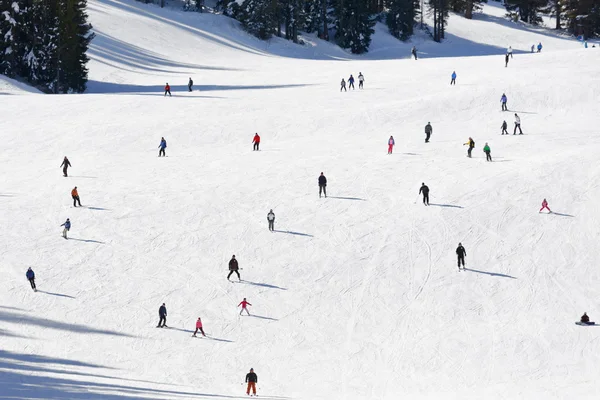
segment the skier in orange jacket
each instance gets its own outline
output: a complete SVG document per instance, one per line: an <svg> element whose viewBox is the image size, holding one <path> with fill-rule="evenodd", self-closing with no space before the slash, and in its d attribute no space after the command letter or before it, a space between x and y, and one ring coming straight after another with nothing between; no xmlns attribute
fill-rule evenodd
<svg viewBox="0 0 600 400"><path fill-rule="evenodd" d="M73 203L74 207L76 207L78 203L81 208L81 206L80 199L78 194L77 187L73 187L75 188L71 191L71 195L73 199Z"/></svg>

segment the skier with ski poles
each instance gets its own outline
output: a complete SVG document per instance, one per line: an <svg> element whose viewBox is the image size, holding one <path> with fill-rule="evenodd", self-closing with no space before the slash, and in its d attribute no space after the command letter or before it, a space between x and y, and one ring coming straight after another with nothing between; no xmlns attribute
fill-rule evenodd
<svg viewBox="0 0 600 400"><path fill-rule="evenodd" d="M274 231L274 227L275 215L272 209L271 209L269 213L268 212L267 217L269 229L272 233Z"/></svg>
<svg viewBox="0 0 600 400"><path fill-rule="evenodd" d="M63 232L62 234L63 238L67 239L67 234L70 229L71 225L70 219L68 217L65 222L65 223L59 225L64 227Z"/></svg>
<svg viewBox="0 0 600 400"><path fill-rule="evenodd" d="M459 243L458 248L457 246L456 252L458 260L458 266L459 272L461 269L461 263L463 271L465 268L465 263L466 251L464 247L463 247L461 243Z"/></svg>
<svg viewBox="0 0 600 400"><path fill-rule="evenodd" d="M235 272L237 275L239 281L241 281L241 279L238 269L239 271L239 267L237 259L236 260L235 255L233 255L232 258L229 263L229 271L230 271L227 277L228 280L230 280L231 275Z"/></svg>
<svg viewBox="0 0 600 400"><path fill-rule="evenodd" d="M67 171L68 167L72 166L71 165L70 162L66 156L65 156L63 161L61 165L62 168L63 166L63 173L64 177L66 177L68 176Z"/></svg>
<svg viewBox="0 0 600 400"><path fill-rule="evenodd" d="M423 193L423 204L427 206L429 206L429 188L423 182L422 185L419 191L419 194Z"/></svg>
<svg viewBox="0 0 600 400"><path fill-rule="evenodd" d="M37 290L35 282L35 274L31 267L29 267L26 273L26 276L30 284L32 289L36 292L37 292Z"/></svg>
<svg viewBox="0 0 600 400"><path fill-rule="evenodd" d="M239 307L241 306L242 308L239 314L240 315L242 315L242 312L245 311L246 311L247 315L250 315L249 310L248 312L247 306L252 306L246 299L245 297L243 300L243 301L238 304L238 308Z"/></svg>

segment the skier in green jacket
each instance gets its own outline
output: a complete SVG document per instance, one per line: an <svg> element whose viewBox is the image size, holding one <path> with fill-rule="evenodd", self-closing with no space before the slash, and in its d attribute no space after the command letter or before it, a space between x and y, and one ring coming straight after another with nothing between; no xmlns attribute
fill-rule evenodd
<svg viewBox="0 0 600 400"><path fill-rule="evenodd" d="M491 150L487 142L486 142L484 147L483 150L486 154L486 161L490 161L491 163L492 159L491 154Z"/></svg>

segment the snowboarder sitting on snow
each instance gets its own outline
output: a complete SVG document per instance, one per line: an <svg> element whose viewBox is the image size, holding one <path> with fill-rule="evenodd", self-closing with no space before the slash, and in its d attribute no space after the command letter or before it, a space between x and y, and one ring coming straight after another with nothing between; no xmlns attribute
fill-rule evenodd
<svg viewBox="0 0 600 400"><path fill-rule="evenodd" d="M159 151L159 158L162 154L163 157L167 156L165 154L165 150L167 146L166 139L165 141L164 137L161 137L161 140L159 146L158 146L160 150Z"/></svg>
<svg viewBox="0 0 600 400"><path fill-rule="evenodd" d="M388 154L392 154L393 148L395 144L395 140L394 139L391 135L388 141Z"/></svg>
<svg viewBox="0 0 600 400"><path fill-rule="evenodd" d="M248 383L247 388L247 395L250 395L250 392L252 389L253 395L256 395L256 390L257 376L254 372L253 368L251 368L249 373L246 376L246 380L244 380Z"/></svg>
<svg viewBox="0 0 600 400"><path fill-rule="evenodd" d="M468 151L467 155L470 159L471 158L471 154L474 147L475 147L475 143L473 139L470 137L469 136L468 142L463 144L464 145L468 145Z"/></svg>
<svg viewBox="0 0 600 400"><path fill-rule="evenodd" d="M78 194L77 187L73 187L75 188L71 191L71 193L73 200L73 206L76 207L78 203L81 208L80 198Z"/></svg>
<svg viewBox="0 0 600 400"><path fill-rule="evenodd" d="M364 79L364 77L360 71L358 76L359 84L359 89L363 89Z"/></svg>
<svg viewBox="0 0 600 400"><path fill-rule="evenodd" d="M351 74L348 80L349 86L348 88L350 89L351 88L354 90L355 89L354 84L354 78L352 74Z"/></svg>
<svg viewBox="0 0 600 400"><path fill-rule="evenodd" d="M327 196L326 192L327 180L325 176L324 175L322 171L318 179L319 191L319 195L320 199L321 197L322 192L326 198Z"/></svg>
<svg viewBox="0 0 600 400"><path fill-rule="evenodd" d="M456 79L457 75L455 71L454 70L451 76L451 85L455 85L456 83Z"/></svg>
<svg viewBox="0 0 600 400"><path fill-rule="evenodd" d="M340 92L343 91L341 90L347 91L346 88L346 83L344 79L342 77Z"/></svg>
<svg viewBox="0 0 600 400"><path fill-rule="evenodd" d="M165 95L165 98L167 94L171 97L170 85L167 82L164 89L165 91L164 97Z"/></svg>
<svg viewBox="0 0 600 400"><path fill-rule="evenodd" d="M483 150L483 151L486 155L486 161L487 161L491 162L492 160L491 154L491 150L487 142L486 142L484 147Z"/></svg>
<svg viewBox="0 0 600 400"><path fill-rule="evenodd" d="M583 315L584 316L582 316L580 321L583 323L589 323L590 321L589 317L585 311Z"/></svg>
<svg viewBox="0 0 600 400"><path fill-rule="evenodd" d="M29 282L30 282L31 288L35 291L37 291L35 283L35 276L34 272L31 267L29 267L26 273L26 276Z"/></svg>
<svg viewBox="0 0 600 400"><path fill-rule="evenodd" d="M239 280L241 281L241 278L239 272L238 273L239 267L238 262L235 257L235 255L233 255L232 258L229 263L229 271L230 271L227 277L228 281L230 279L231 275L235 272L237 275Z"/></svg>
<svg viewBox="0 0 600 400"><path fill-rule="evenodd" d="M433 130L431 125L429 121L428 123L425 127L425 135L426 133L425 143L428 143Z"/></svg>
<svg viewBox="0 0 600 400"><path fill-rule="evenodd" d="M198 317L198 319L196 322L196 329L192 336L195 337L196 337L197 332L200 331L204 337L205 336L206 336L203 330L203 327L202 322L200 317Z"/></svg>
<svg viewBox="0 0 600 400"><path fill-rule="evenodd" d="M503 93L502 97L501 95L502 111L507 111L507 96Z"/></svg>
<svg viewBox="0 0 600 400"><path fill-rule="evenodd" d="M250 314L247 308L248 305L251 306L253 305L248 302L247 301L245 297L243 300L243 301L238 304L238 308L240 305L242 308L240 312L240 315L242 315L242 312L245 311L246 311L247 315L251 315Z"/></svg>
<svg viewBox="0 0 600 400"><path fill-rule="evenodd" d="M461 269L461 265L462 263L462 268L465 269L465 263L466 251L464 247L463 247L461 243L459 243L458 248L457 246L456 252L458 259L458 266L459 270Z"/></svg>
<svg viewBox="0 0 600 400"><path fill-rule="evenodd" d="M192 91L193 81L191 77L190 76L188 83L188 88L189 92L192 92L193 90Z"/></svg>
<svg viewBox="0 0 600 400"><path fill-rule="evenodd" d="M70 229L71 225L69 218L67 218L65 222L60 226L63 226L64 227L63 232L63 236L66 240L67 238L67 233Z"/></svg>
<svg viewBox="0 0 600 400"><path fill-rule="evenodd" d="M68 167L72 166L71 165L70 162L66 156L65 156L63 161L61 165L62 168L63 166L63 173L64 177L66 177L68 176L67 171Z"/></svg>
<svg viewBox="0 0 600 400"><path fill-rule="evenodd" d="M428 206L429 204L429 188L423 182L422 185L419 191L419 194L423 193L423 204Z"/></svg>
<svg viewBox="0 0 600 400"><path fill-rule="evenodd" d="M544 209L548 209L549 213L553 212L549 209L547 200L544 198L542 203L542 207L539 212L541 213Z"/></svg>
<svg viewBox="0 0 600 400"><path fill-rule="evenodd" d="M267 215L268 224L269 228L270 231L274 231L274 229L275 213L274 215L272 208L269 213Z"/></svg>
<svg viewBox="0 0 600 400"><path fill-rule="evenodd" d="M253 151L258 151L259 149L260 141L260 137L257 132L255 135L252 142L253 144Z"/></svg>
<svg viewBox="0 0 600 400"><path fill-rule="evenodd" d="M502 129L502 135L506 134L507 135L508 135L507 126L507 122L504 120L501 127Z"/></svg>
<svg viewBox="0 0 600 400"><path fill-rule="evenodd" d="M157 326L158 328L167 327L168 327L166 324L167 310L164 302L159 309L159 322Z"/></svg>

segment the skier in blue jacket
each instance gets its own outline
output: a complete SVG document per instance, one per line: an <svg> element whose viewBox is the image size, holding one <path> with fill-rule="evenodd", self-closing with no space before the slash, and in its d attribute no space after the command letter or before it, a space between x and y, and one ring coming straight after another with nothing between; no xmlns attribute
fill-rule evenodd
<svg viewBox="0 0 600 400"><path fill-rule="evenodd" d="M63 232L63 238L67 239L67 233L70 229L71 225L70 219L68 217L65 222L60 226L63 226L64 227Z"/></svg>
<svg viewBox="0 0 600 400"><path fill-rule="evenodd" d="M454 71L451 76L452 80L451 78L451 85L456 84L456 79L457 75L455 71Z"/></svg>
<svg viewBox="0 0 600 400"><path fill-rule="evenodd" d="M159 157L160 157L162 153L163 158L165 155L165 150L167 146L166 140L165 140L163 136L159 145L160 150L159 151Z"/></svg>
<svg viewBox="0 0 600 400"><path fill-rule="evenodd" d="M355 89L354 84L354 78L352 74L351 74L349 78L348 77L348 82L349 84L348 89L352 88L353 90Z"/></svg>
<svg viewBox="0 0 600 400"><path fill-rule="evenodd" d="M541 51L543 47L540 41L539 44L537 46L538 53L541 52Z"/></svg>
<svg viewBox="0 0 600 400"><path fill-rule="evenodd" d="M502 111L508 111L507 106L507 96L503 93L502 97L501 98L502 107Z"/></svg>
<svg viewBox="0 0 600 400"><path fill-rule="evenodd" d="M27 269L26 276L29 281L31 286L34 291L37 291L35 283L35 276L34 272L31 267Z"/></svg>

